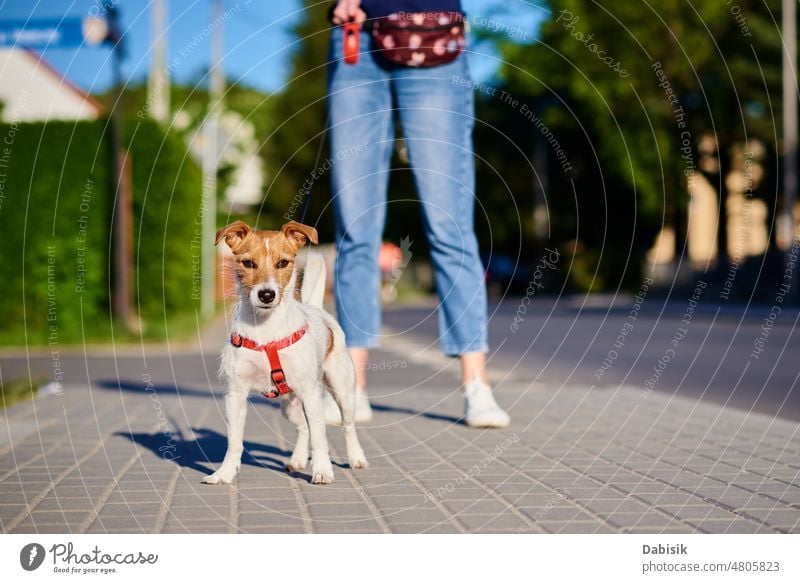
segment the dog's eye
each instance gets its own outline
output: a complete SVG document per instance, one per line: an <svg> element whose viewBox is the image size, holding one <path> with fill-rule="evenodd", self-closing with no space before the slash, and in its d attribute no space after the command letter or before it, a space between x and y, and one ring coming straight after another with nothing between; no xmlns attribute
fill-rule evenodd
<svg viewBox="0 0 800 583"><path fill-rule="evenodd" d="M276 263L276 268L281 269L285 268L286 267L292 262L286 259L282 259Z"/></svg>
<svg viewBox="0 0 800 583"><path fill-rule="evenodd" d="M246 268L251 269L255 269L257 266L255 262L249 259L245 259L240 263Z"/></svg>

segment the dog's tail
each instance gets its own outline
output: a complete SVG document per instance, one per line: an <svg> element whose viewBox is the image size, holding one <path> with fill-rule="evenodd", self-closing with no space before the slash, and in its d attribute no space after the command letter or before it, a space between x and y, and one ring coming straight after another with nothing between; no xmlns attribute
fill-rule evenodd
<svg viewBox="0 0 800 583"><path fill-rule="evenodd" d="M323 258L318 253L310 252L307 255L300 293L302 302L313 306L322 307L324 299L326 283L326 266Z"/></svg>

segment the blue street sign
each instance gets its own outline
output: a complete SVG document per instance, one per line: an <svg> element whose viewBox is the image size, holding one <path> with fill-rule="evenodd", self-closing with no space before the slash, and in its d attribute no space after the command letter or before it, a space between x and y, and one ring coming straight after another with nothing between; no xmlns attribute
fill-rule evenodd
<svg viewBox="0 0 800 583"><path fill-rule="evenodd" d="M82 18L69 18L67 19L46 19L23 21L0 21L0 47L11 47L33 49L56 48L69 48L81 46L84 42L83 23Z"/></svg>

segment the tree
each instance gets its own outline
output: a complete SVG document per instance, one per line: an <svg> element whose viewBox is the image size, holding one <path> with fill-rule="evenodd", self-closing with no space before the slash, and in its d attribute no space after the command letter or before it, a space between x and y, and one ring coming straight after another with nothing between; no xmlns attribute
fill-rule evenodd
<svg viewBox="0 0 800 583"><path fill-rule="evenodd" d="M501 73L510 93L548 98L550 105L541 112L546 124L579 153L574 184L579 186L575 211L580 231L574 235L596 250L604 245L630 255L620 273L619 257L609 257L617 267L606 271L608 280L621 278L632 265L634 274L642 255L661 224L672 224L686 212L687 182L697 171L697 141L708 132L715 136L723 155L735 141L758 136L776 150L774 135L780 99L780 46L773 19L778 6L776 0L738 2L736 7L726 2L689 3L679 0L657 2L616 3L608 7L589 0L555 0L551 3L552 19L542 27L540 44L528 47L508 42L502 48L505 64ZM713 182L724 191L726 168L724 154ZM613 215L632 209L632 224L619 223ZM567 187L553 195L573 196Z"/></svg>
<svg viewBox="0 0 800 583"><path fill-rule="evenodd" d="M303 188L317 165L317 154L322 141L321 159L327 156L326 121L326 70L330 24L327 17L329 5L307 0L303 18L295 28L297 43L291 58L290 73L284 88L273 97L276 124L265 137L265 147L268 152L268 186L260 220L264 227L276 227L284 222L284 214L299 220L305 193ZM313 224L321 215L331 197L328 176L314 181L312 203L307 220ZM328 206L328 216L318 226L324 239L331 240L332 223Z"/></svg>

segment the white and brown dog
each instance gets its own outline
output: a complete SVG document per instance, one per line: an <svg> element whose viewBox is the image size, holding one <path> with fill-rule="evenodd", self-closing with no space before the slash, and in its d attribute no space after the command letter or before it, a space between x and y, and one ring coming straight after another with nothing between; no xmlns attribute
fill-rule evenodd
<svg viewBox="0 0 800 583"><path fill-rule="evenodd" d="M202 480L209 484L232 483L240 468L248 394L260 391L268 397L282 397L282 413L297 426L297 442L287 466L288 471L304 470L308 460L310 438L312 483L332 483L334 478L327 441L323 394L328 390L340 408L349 463L352 468L364 468L368 465L354 428L355 386L354 365L346 348L344 334L337 322L322 308L325 285L325 267L321 258L309 252L302 278L295 267L298 252L307 242L318 243L315 228L292 221L283 226L280 231L255 231L239 220L216 232L216 243L223 239L233 252L236 262L237 302L230 341L226 343L221 355L220 378L226 386L227 451L220 469Z"/></svg>

